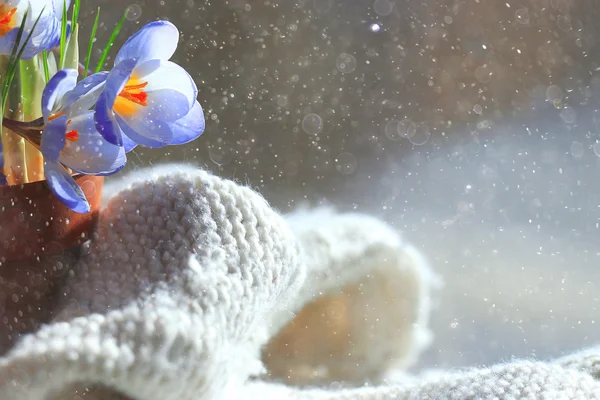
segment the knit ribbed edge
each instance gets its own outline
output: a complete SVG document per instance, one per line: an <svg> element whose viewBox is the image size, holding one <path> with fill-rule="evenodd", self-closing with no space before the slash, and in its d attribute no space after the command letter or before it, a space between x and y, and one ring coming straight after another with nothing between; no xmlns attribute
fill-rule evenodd
<svg viewBox="0 0 600 400"><path fill-rule="evenodd" d="M413 281L415 286L411 304L414 315L412 326L416 333L411 352L405 361L408 365L430 341L431 335L428 328L432 295L441 287L442 281L433 271L428 261L419 250L403 239L399 233L380 220L363 214L355 213L337 213L332 209L326 208L286 215L286 220L298 238L301 245L301 264L306 265L308 277L298 295L290 299L295 303L290 306L293 310L298 310L321 294L329 294L338 292L347 285L364 282L366 285L374 274L388 276L390 280ZM385 316L387 310L383 309L379 311Z"/></svg>
<svg viewBox="0 0 600 400"><path fill-rule="evenodd" d="M536 400L600 400L600 383L588 374L549 363L524 361L517 361L512 363L496 365L489 368L473 369L462 372L451 373L447 372L424 380L416 380L414 384L381 386L350 389L299 389L281 385L262 382L252 382L247 385L247 399L274 400L437 400L441 399L462 400L513 400L517 399Z"/></svg>

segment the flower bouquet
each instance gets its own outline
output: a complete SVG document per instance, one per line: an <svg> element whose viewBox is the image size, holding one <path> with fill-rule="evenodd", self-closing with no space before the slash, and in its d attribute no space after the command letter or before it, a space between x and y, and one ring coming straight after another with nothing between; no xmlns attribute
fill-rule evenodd
<svg viewBox="0 0 600 400"><path fill-rule="evenodd" d="M49 242L62 249L78 245L89 236L99 211L103 177L119 172L126 165L127 153L139 145L153 148L186 143L200 136L204 129L203 111L197 100L197 88L192 78L183 68L169 60L177 48L179 33L174 25L166 21L152 21L127 40L116 56L112 69L103 70L107 56L125 20L125 14L114 30L95 67L90 72L92 51L100 14L98 10L84 57L80 57L78 16L80 11L80 0L67 0L2 0L0 4L1 141L0 154L0 263L16 258L39 256L48 249Z"/></svg>
<svg viewBox="0 0 600 400"><path fill-rule="evenodd" d="M34 330L47 316L41 315L52 301L57 285L66 275L93 233L99 215L104 176L115 174L125 166L128 152L139 145L153 148L186 143L198 137L204 130L203 110L197 100L197 88L191 76L182 68L169 60L177 48L179 33L174 25L166 21L152 21L127 40L116 56L112 68L103 70L107 56L126 18L120 19L94 68L90 64L100 14L98 10L84 56L80 58L79 25L80 0L27 0L0 0L0 117L1 125L0 160L0 321L0 353L21 333Z"/></svg>

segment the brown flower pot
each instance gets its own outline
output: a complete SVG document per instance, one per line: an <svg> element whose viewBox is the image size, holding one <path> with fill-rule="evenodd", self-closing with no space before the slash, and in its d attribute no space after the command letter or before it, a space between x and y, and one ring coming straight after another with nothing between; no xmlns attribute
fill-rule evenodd
<svg viewBox="0 0 600 400"><path fill-rule="evenodd" d="M42 323L46 322L52 318L51 311L57 287L64 280L78 256L82 247L90 238L95 228L99 213L104 178L96 176L76 175L74 178L86 195L92 211L86 214L77 213L69 209L51 193L45 181L41 181L20 185L0 187L0 354L4 353L20 335L34 330Z"/></svg>

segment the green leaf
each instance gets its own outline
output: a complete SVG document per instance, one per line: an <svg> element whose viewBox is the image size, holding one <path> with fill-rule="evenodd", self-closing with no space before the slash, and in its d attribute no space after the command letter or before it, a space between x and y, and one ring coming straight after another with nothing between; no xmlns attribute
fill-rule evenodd
<svg viewBox="0 0 600 400"><path fill-rule="evenodd" d="M96 16L89 41L86 55L84 68L83 77L84 78L86 77L88 73L91 56L92 51L96 33L99 23L100 11L100 7L98 7Z"/></svg>
<svg viewBox="0 0 600 400"><path fill-rule="evenodd" d="M24 30L28 11L25 11L23 19L18 32L14 48L10 57L6 71L5 79L3 83L2 94L2 117L0 117L0 121L4 114L6 105L15 74L16 74L18 65L24 51L31 38L44 11L44 9L42 9L24 43L18 51L15 51L22 37ZM15 90L20 96L20 87L19 90Z"/></svg>
<svg viewBox="0 0 600 400"><path fill-rule="evenodd" d="M58 60L57 60L55 52L49 52L48 55L49 69L49 73L50 77L54 76L58 71Z"/></svg>
<svg viewBox="0 0 600 400"><path fill-rule="evenodd" d="M48 82L50 78L49 68L48 53L45 49L43 52L42 50L42 62L43 64L45 81Z"/></svg>
<svg viewBox="0 0 600 400"><path fill-rule="evenodd" d="M12 73L11 86L8 95L6 99L5 117L8 117L12 119L16 119L18 112L18 107L22 100L22 81L20 78L20 71L17 64L17 69Z"/></svg>
<svg viewBox="0 0 600 400"><path fill-rule="evenodd" d="M61 27L60 44L60 49L59 68L61 71L64 67L65 60L65 56L67 41L67 9L66 0L63 0L63 6L64 4L62 15Z"/></svg>
<svg viewBox="0 0 600 400"><path fill-rule="evenodd" d="M34 91L36 78L35 77L38 71L37 68L37 55L33 59L29 60L21 60L19 64L20 64L19 72L20 76L21 90L19 94L21 95L21 101L23 105L23 110L24 114L29 111L29 109L33 100L32 95Z"/></svg>
<svg viewBox="0 0 600 400"><path fill-rule="evenodd" d="M38 118L42 115L41 104L41 99L44 88L46 84L45 74L47 65L42 53L41 57L37 55L29 60L21 60L20 64L21 92L23 108L24 120L32 120Z"/></svg>
<svg viewBox="0 0 600 400"><path fill-rule="evenodd" d="M19 49L18 46L22 38L24 31L28 14L29 10L26 10L24 13L15 42L12 49L10 58L13 59L16 57Z"/></svg>
<svg viewBox="0 0 600 400"><path fill-rule="evenodd" d="M4 79L2 87L2 93L1 101L2 99L0 114L0 121L2 121L4 115L9 92L12 84L12 77L14 77L14 71L11 77L11 69L13 69L13 64L16 64L18 49L18 44L20 43L25 27L28 11L26 10L20 25L15 42L12 49L11 54L6 63L6 68L2 69L5 71Z"/></svg>
<svg viewBox="0 0 600 400"><path fill-rule="evenodd" d="M128 14L128 9L126 9L121 19L118 24L115 28L104 50L95 70L96 73L100 72L108 55L109 51L117 37L123 25L126 18L127 12Z"/></svg>
<svg viewBox="0 0 600 400"><path fill-rule="evenodd" d="M16 65L18 60L20 60L25 49L27 44L28 44L35 30L44 11L45 7L44 7L38 16L36 20L23 45L18 52L16 60L14 60L14 67L16 70ZM23 23L23 27L24 29L24 25Z"/></svg>
<svg viewBox="0 0 600 400"><path fill-rule="evenodd" d="M66 50L64 65L65 68L71 68L77 70L79 66L79 48L78 39L79 27L77 23L72 30L71 34L68 39L68 42Z"/></svg>
<svg viewBox="0 0 600 400"><path fill-rule="evenodd" d="M75 0L73 8L72 17L72 26L76 26L78 23L78 18L79 16L81 3L80 0Z"/></svg>

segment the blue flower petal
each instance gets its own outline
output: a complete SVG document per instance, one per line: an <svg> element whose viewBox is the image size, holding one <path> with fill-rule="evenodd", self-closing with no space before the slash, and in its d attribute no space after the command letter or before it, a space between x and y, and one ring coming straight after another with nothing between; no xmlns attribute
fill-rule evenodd
<svg viewBox="0 0 600 400"><path fill-rule="evenodd" d="M64 103L63 107L66 108L65 114L70 115L78 115L91 109L96 103L104 87L105 82L109 72L101 72L89 76L79 82L71 92L69 92L67 98Z"/></svg>
<svg viewBox="0 0 600 400"><path fill-rule="evenodd" d="M16 40L18 29L16 28L8 32L3 36L0 39L0 54L6 55L10 55Z"/></svg>
<svg viewBox="0 0 600 400"><path fill-rule="evenodd" d="M188 114L190 110L191 106L188 102L188 98L182 93L178 91L170 89L162 89L147 93L147 106L138 106L135 113L128 115L123 115L119 114L119 109L115 107L115 113L125 119L143 119L150 120L159 119L166 122L174 122Z"/></svg>
<svg viewBox="0 0 600 400"><path fill-rule="evenodd" d="M95 108L95 119L96 129L108 142L121 147L123 143L120 130L115 119L112 109L116 98L123 89L130 77L133 70L137 63L135 59L127 59L117 65L108 75L106 79L104 90L99 98Z"/></svg>
<svg viewBox="0 0 600 400"><path fill-rule="evenodd" d="M71 0L52 0L52 4L54 13L60 21L61 19L62 21L62 16L65 5L68 11L69 8L71 3Z"/></svg>
<svg viewBox="0 0 600 400"><path fill-rule="evenodd" d="M123 146L125 150L126 153L130 152L132 150L136 147L137 147L137 143L136 143L132 140L125 134L122 135L123 141Z"/></svg>
<svg viewBox="0 0 600 400"><path fill-rule="evenodd" d="M133 71L138 63L136 59L127 59L115 66L108 75L106 80L104 92L106 95L107 106L111 108L113 107L115 100L127 83L131 76Z"/></svg>
<svg viewBox="0 0 600 400"><path fill-rule="evenodd" d="M76 131L76 137L71 140L67 140L61 153L59 159L61 163L78 172L87 174L100 175L110 175L122 169L126 163L125 149L120 146L116 146L106 141L96 130L94 120L94 112L91 111L72 118L65 129L69 132Z"/></svg>
<svg viewBox="0 0 600 400"><path fill-rule="evenodd" d="M47 123L42 134L41 140L40 149L45 160L52 162L58 161L60 154L64 147L66 141L65 136L68 118L65 116L61 116Z"/></svg>
<svg viewBox="0 0 600 400"><path fill-rule="evenodd" d="M34 32L24 51L23 56L24 59L29 59L43 50L49 50L59 46L62 22L63 9L66 5L67 11L71 3L71 0L37 0L33 1L28 1L30 8L29 7L27 26L32 27L38 17L41 16ZM67 36L71 34L71 23L67 20ZM27 35L25 33L22 40L26 39ZM30 28L25 31L30 32Z"/></svg>
<svg viewBox="0 0 600 400"><path fill-rule="evenodd" d="M44 119L47 121L51 114L57 111L62 105L61 103L66 93L72 90L76 85L78 73L75 69L65 69L64 70L58 71L48 82L42 93L42 111Z"/></svg>
<svg viewBox="0 0 600 400"><path fill-rule="evenodd" d="M94 117L94 123L98 132L105 139L116 146L123 146L123 137L120 129L114 114L109 106L107 106L106 93L103 92L97 102Z"/></svg>
<svg viewBox="0 0 600 400"><path fill-rule="evenodd" d="M171 144L173 137L173 132L168 123L157 119L143 119L122 117L116 114L116 118L120 128L125 135L134 142L140 145L151 148L159 148Z"/></svg>
<svg viewBox="0 0 600 400"><path fill-rule="evenodd" d="M100 135L110 143L117 146L122 146L123 142L122 133L115 118L115 116L111 108L106 100L106 92L103 92L99 98L95 108L95 126Z"/></svg>
<svg viewBox="0 0 600 400"><path fill-rule="evenodd" d="M155 21L145 25L135 34L128 39L120 50L115 59L115 66L127 59L136 59L141 63L152 59L165 60L170 59L177 47L179 39L179 31L173 24L167 21Z"/></svg>
<svg viewBox="0 0 600 400"><path fill-rule="evenodd" d="M37 54L44 50L51 50L59 47L62 25L61 20L54 16L45 23L45 28L43 31L39 28L42 21L40 21L28 45L23 54L23 59L30 59ZM70 20L67 24L67 37L69 37L71 30L71 24Z"/></svg>
<svg viewBox="0 0 600 400"><path fill-rule="evenodd" d="M46 160L44 163L44 172L47 183L52 193L64 203L68 207L72 210L79 213L86 213L90 211L90 206L83 192L71 176L61 164Z"/></svg>
<svg viewBox="0 0 600 400"><path fill-rule="evenodd" d="M147 105L143 110L146 114L159 116L161 120L169 122L175 121L186 115L195 103L197 94L197 88L190 75L180 66L170 61L152 60L139 65L134 69L133 73L140 81L148 83L143 89L148 94Z"/></svg>
<svg viewBox="0 0 600 400"><path fill-rule="evenodd" d="M54 14L54 7L47 1L41 1L11 1L9 7L17 7L17 11L13 18L17 26L0 38L0 54L10 55L18 34L19 29L25 11L28 9L28 15L25 24L25 29L19 45L21 47L31 32L35 21L39 18L37 25L25 47L21 57L24 59L30 59L37 54L44 50L48 50L56 46L59 41L61 26L61 17Z"/></svg>
<svg viewBox="0 0 600 400"><path fill-rule="evenodd" d="M205 120L202 108L199 102L196 101L195 105L186 116L170 124L173 134L173 139L170 144L174 145L185 144L199 137L203 132L205 128Z"/></svg>

